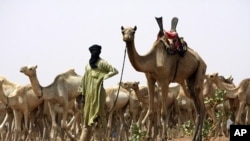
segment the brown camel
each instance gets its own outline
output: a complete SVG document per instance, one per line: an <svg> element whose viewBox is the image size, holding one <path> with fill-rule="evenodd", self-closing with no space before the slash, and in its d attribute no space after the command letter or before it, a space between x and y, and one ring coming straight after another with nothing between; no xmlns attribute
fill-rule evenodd
<svg viewBox="0 0 250 141"><path fill-rule="evenodd" d="M243 122L241 120L241 116L243 113L246 106L247 114L247 116L244 122L246 123L244 124L250 124L250 86L250 78L243 79L237 87L235 89L234 85L231 85L222 81L219 77L218 73L213 73L215 74L211 74L210 77L212 80L217 86L219 88L227 91L226 97L230 99L233 99L237 101L238 105L236 105L235 104L236 108L235 124L243 124Z"/></svg>
<svg viewBox="0 0 250 141"><path fill-rule="evenodd" d="M215 138L222 135L224 132L224 134L227 138L229 136L229 132L227 120L230 118L232 120L234 120L234 115L231 114L236 110L236 106L238 101L237 99L229 99L225 97L224 96L224 100L220 103L216 102L206 102L206 106L208 115L211 119L212 117L213 124L212 133L211 135L215 137ZM221 87L217 87L217 86L215 83L215 76L218 73L215 73L211 74L207 74L205 79L203 92L205 99L210 100L208 99L213 99L216 97L215 93L220 91L217 90L225 90L225 89ZM226 85L226 87L234 89L236 87L233 81L233 80L232 76L226 77L217 75L217 80ZM218 118L217 116L216 118L216 113L218 113L218 112L222 113L223 116Z"/></svg>
<svg viewBox="0 0 250 141"><path fill-rule="evenodd" d="M140 126L142 124L144 125L146 121L142 121L148 109L149 105L149 97L147 88L145 92L145 86L139 87L139 82L122 82L120 83L121 87L122 87L126 89L131 89L135 90L133 91L139 100L141 103L142 101L142 111L138 120L137 123ZM154 101L154 107L156 110L155 114L155 118L156 124L154 124L154 128L160 129L162 125L161 124L160 111L161 109L157 107L161 107L161 102L158 102L161 96L160 94L161 90L158 86L155 86L155 92L158 96ZM180 86L170 87L170 92L168 95L168 104L167 108L170 110L177 104L177 100L176 99L178 94L177 90L181 87L178 87ZM153 137L156 138L156 136L158 132L156 129ZM170 114L168 114L168 119L166 120L169 120Z"/></svg>
<svg viewBox="0 0 250 141"><path fill-rule="evenodd" d="M135 96L136 96L136 99L140 99L139 100L142 104L143 112L142 110L141 115L139 119L137 124L140 125L142 120L144 120L140 118L143 118L142 115L145 116L144 114L144 110L147 110L149 105L149 97L148 90L146 86L140 86L139 88L139 82L135 81L136 82L122 82L120 83L121 87L122 87L128 90L129 91L131 91L130 95ZM172 104L178 104L174 102L175 99L179 97L177 97L179 94L181 89L182 89L180 85L175 85L177 86L173 86L169 87L169 92L170 94L168 98L169 98ZM154 101L154 105L156 108L161 106L157 100L157 97ZM162 90L156 86L155 89L155 93L158 93ZM160 115L158 115L159 117L157 121L160 121Z"/></svg>
<svg viewBox="0 0 250 141"><path fill-rule="evenodd" d="M61 126L63 129L67 128L67 121L66 121L70 107L69 105L70 101L75 100L75 99L79 94L77 90L80 84L82 77L79 75L75 73L74 69L71 69L67 71L56 76L56 77L53 83L46 87L41 86L38 80L36 72L37 66L37 65L33 66L25 66L20 69L20 72L24 73L25 75L29 77L34 93L39 97L40 97L45 100L48 100L49 108L52 120L51 138L54 138L54 136L57 126L56 119L56 105L58 108L58 105L63 108L63 114Z"/></svg>
<svg viewBox="0 0 250 141"><path fill-rule="evenodd" d="M202 89L204 77L206 70L206 65L202 58L193 50L189 48L184 56L174 55L168 54L165 50L170 47L167 41L167 37L162 37L154 42L153 46L149 53L143 56L139 55L135 48L134 37L136 29L136 25L133 29L132 27L124 28L123 26L121 27L123 38L123 40L126 44L127 51L130 61L132 65L137 71L145 73L147 80L148 87L149 93L149 108L147 114L145 118L149 117L149 120L152 121L153 114L154 110L153 106L154 98L154 89L156 81L161 88L162 97L161 101L162 103L161 116L163 121L162 140L167 139L167 127L164 125L167 125L167 102L169 83L173 82L183 83L186 80L191 97L194 101L197 113L197 119L196 128L194 134L193 141L202 141L202 129L205 112L205 107L203 102ZM150 139L148 132L146 136ZM151 130L150 128L147 130Z"/></svg>

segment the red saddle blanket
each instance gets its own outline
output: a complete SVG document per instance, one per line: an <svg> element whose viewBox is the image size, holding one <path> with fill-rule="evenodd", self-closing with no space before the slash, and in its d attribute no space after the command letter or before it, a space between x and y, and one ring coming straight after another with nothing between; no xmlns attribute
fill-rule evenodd
<svg viewBox="0 0 250 141"><path fill-rule="evenodd" d="M173 39L177 37L177 33L173 31L167 31L165 32L165 36L166 36L171 39Z"/></svg>

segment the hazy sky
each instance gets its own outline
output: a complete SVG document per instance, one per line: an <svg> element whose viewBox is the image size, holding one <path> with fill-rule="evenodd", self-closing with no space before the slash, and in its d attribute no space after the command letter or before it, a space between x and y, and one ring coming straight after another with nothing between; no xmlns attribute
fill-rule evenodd
<svg viewBox="0 0 250 141"><path fill-rule="evenodd" d="M56 75L72 68L81 76L84 72L84 68L89 59L90 55L88 49L92 44L99 44L103 47L101 57L109 62L118 69L120 73L114 77L105 81L105 86L110 86L115 85L120 81L122 65L124 57L125 44L122 39L121 26L137 26L135 41L137 51L142 55L146 54L151 48L159 29L154 17L163 16L164 29L169 29L171 19L175 16L179 18L177 29L180 36L184 37L190 47L197 51L207 64L207 73L219 72L222 75L228 76L232 75L236 84L246 78L250 77L250 59L249 55L250 51L249 39L250 29L250 0L93 0L89 1L71 0L0 0L0 47L1 51L0 60L0 74L10 80L24 85L29 83L28 77L19 72L21 67L27 65L38 65L37 74L41 85L46 86L52 83ZM147 83L144 74L134 70L129 61L126 54L125 66L122 81L140 81L142 85Z"/></svg>

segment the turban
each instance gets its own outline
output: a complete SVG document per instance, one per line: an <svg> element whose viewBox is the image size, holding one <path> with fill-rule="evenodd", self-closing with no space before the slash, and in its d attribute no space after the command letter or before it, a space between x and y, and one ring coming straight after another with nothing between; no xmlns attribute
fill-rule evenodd
<svg viewBox="0 0 250 141"><path fill-rule="evenodd" d="M101 46L99 45L93 44L95 45L93 45L90 47L89 48L90 54L91 52L91 57L89 61L89 63L92 69L93 68L97 68L96 62L98 61L100 57L99 56L101 52Z"/></svg>
<svg viewBox="0 0 250 141"><path fill-rule="evenodd" d="M101 46L99 45L95 44L89 47L89 51L92 53L93 50L99 50L100 51L101 50Z"/></svg>

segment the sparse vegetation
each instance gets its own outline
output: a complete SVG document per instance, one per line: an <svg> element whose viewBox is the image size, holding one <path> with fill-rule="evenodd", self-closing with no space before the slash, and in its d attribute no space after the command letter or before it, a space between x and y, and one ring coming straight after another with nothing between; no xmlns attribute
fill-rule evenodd
<svg viewBox="0 0 250 141"><path fill-rule="evenodd" d="M145 138L146 132L145 131L141 131L137 124L132 124L132 136L130 140L131 141L140 141L144 136Z"/></svg>
<svg viewBox="0 0 250 141"><path fill-rule="evenodd" d="M226 91L224 90L216 89L215 92L215 96L213 97L206 97L204 101L204 103L210 107L214 108L214 112L215 110L216 112L215 115L216 119L218 119L216 123L213 123L212 119L210 118L205 119L202 131L202 136L203 136L205 141L206 141L210 140L211 136L211 132L213 132L216 128L216 126L220 123L222 118L224 118L225 115L224 114L222 111L217 111L215 109L216 106L224 101L224 98L226 94ZM182 127L184 130L185 134L191 136L193 133L195 128L192 124L191 126L191 122L190 120L186 122L182 125Z"/></svg>

